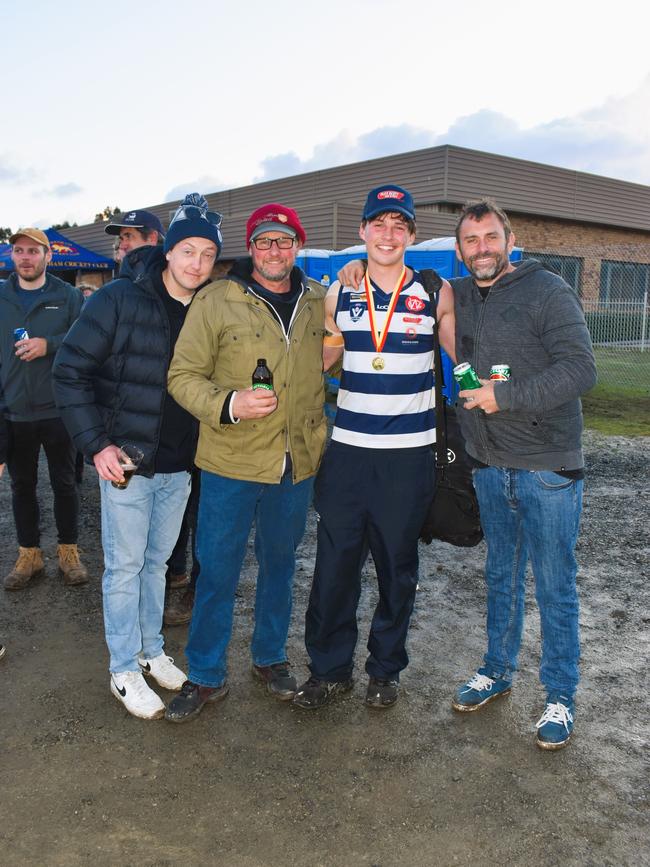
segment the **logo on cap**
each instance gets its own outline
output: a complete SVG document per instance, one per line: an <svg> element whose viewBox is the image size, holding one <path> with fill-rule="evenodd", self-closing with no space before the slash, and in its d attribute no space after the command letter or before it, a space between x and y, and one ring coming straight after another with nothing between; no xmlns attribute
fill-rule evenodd
<svg viewBox="0 0 650 867"><path fill-rule="evenodd" d="M377 195L377 199L395 199L400 200L404 198L404 193L396 190L386 190L380 191Z"/></svg>

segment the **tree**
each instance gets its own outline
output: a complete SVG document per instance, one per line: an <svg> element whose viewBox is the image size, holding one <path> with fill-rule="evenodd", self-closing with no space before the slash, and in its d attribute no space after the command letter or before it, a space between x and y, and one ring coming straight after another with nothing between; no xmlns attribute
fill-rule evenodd
<svg viewBox="0 0 650 867"><path fill-rule="evenodd" d="M0 227L0 243L9 243L10 238L13 233L9 227Z"/></svg>
<svg viewBox="0 0 650 867"><path fill-rule="evenodd" d="M57 230L70 228L78 226L77 222L71 223L67 220L57 224L53 224L51 228Z"/></svg>
<svg viewBox="0 0 650 867"><path fill-rule="evenodd" d="M95 215L94 222L96 223L103 222L107 222L111 220L114 216L121 214L121 210L118 206L112 207L108 204L103 210Z"/></svg>

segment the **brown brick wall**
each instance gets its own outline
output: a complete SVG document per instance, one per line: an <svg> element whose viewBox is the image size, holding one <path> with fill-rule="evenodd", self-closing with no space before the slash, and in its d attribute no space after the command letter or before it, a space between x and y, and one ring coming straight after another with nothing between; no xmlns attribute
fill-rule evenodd
<svg viewBox="0 0 650 867"><path fill-rule="evenodd" d="M601 260L627 261L650 264L650 232L646 232L520 215L509 213L517 244L525 249L527 253L541 252L576 257L583 260L581 294L584 299L599 297Z"/></svg>

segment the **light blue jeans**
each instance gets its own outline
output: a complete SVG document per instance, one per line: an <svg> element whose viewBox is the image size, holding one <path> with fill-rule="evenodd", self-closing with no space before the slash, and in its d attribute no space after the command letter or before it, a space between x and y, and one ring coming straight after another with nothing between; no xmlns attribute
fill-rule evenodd
<svg viewBox="0 0 650 867"><path fill-rule="evenodd" d="M125 490L116 489L110 482L100 479L102 538L105 566L102 585L105 635L110 655L110 672L139 671L138 655L153 659L163 652L162 622L164 605L166 563L177 540L185 507L190 491L190 475L187 471L168 474L155 474L153 478L135 475Z"/></svg>
<svg viewBox="0 0 650 867"><path fill-rule="evenodd" d="M576 583L577 565L574 552L578 534L582 502L583 480L572 480L553 472L488 467L474 470L474 480L488 551L485 571L487 586L487 629L488 647L483 663L491 674L510 678L517 665L524 619L525 572L529 558L535 580L535 592L540 614L542 638L540 680L549 693L573 697L579 680L579 610Z"/></svg>
<svg viewBox="0 0 650 867"><path fill-rule="evenodd" d="M313 478L294 484L289 474L277 485L231 479L203 470L201 477L197 538L197 554L200 564L186 654L189 666L189 680L203 686L214 687L223 684L227 671L227 650L232 630L236 590L251 528L255 522L255 550L258 566L255 607L255 624L251 644L252 659L255 665L266 666L286 661L286 642L291 619L293 581L295 569L295 551L304 534L307 510L312 494Z"/></svg>

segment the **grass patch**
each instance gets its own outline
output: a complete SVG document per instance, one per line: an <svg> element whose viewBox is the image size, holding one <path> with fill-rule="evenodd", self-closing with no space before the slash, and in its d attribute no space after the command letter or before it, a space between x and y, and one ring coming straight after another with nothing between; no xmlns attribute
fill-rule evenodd
<svg viewBox="0 0 650 867"><path fill-rule="evenodd" d="M615 386L600 382L594 389L582 396L585 427L610 435L637 436L650 436L650 397L647 387L631 387Z"/></svg>

